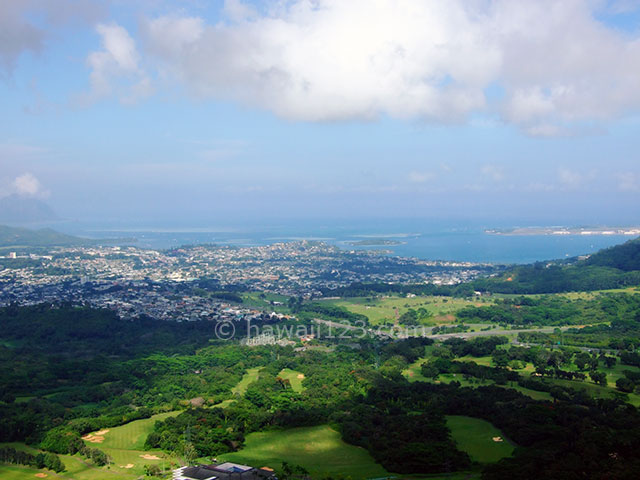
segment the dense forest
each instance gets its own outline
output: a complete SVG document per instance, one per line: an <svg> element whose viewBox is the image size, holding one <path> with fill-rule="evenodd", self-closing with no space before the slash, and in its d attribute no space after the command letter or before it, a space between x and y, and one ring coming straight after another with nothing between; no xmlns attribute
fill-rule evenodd
<svg viewBox="0 0 640 480"><path fill-rule="evenodd" d="M184 409L184 413L158 423L146 440L147 447L180 453L185 458L211 457L241 448L248 433L268 429L327 424L336 425L345 441L366 448L387 470L402 473L429 473L465 470L472 464L467 454L457 449L444 422L444 414L467 415L489 420L520 446L513 457L485 469L484 478L525 478L633 478L639 471L636 449L640 447L640 416L635 408L621 400L593 400L578 391L535 380L504 368L514 362L534 362L543 378L566 378L568 362L576 362L585 370L570 373L570 378L599 380L591 357L546 355L543 347L504 349L505 337L480 337L472 340L450 339L437 346L429 339L412 338L401 341L366 338L357 340L357 347L340 346L324 351L296 351L291 347L270 346L251 348L211 340L204 325L192 324L160 324L124 322L109 312L71 306L10 307L0 311L3 339L0 351L4 367L0 381L4 388L0 411L0 441L23 441L52 453L76 453L100 460L100 449L85 449L80 438L85 433L117 425L161 411ZM501 385L516 384L552 394L554 402L534 400L515 391L491 386L472 388L452 384L410 383L400 373L423 356L426 348L433 349L432 360L422 365L423 374L432 378L452 373ZM259 376L242 395L231 395L231 389L250 367L261 367ZM285 367L304 373L304 391L294 391L289 383L278 376ZM456 359L493 355L495 368ZM621 382L620 389L634 388L640 378L632 372ZM530 307L568 308L543 299ZM206 404L192 408L186 399L203 397ZM638 356L630 351L621 360L633 364ZM235 400L223 409L215 405L227 399ZM60 325L56 332L46 330L46 324ZM588 456L587 463L570 460ZM44 457L26 460L41 463Z"/></svg>

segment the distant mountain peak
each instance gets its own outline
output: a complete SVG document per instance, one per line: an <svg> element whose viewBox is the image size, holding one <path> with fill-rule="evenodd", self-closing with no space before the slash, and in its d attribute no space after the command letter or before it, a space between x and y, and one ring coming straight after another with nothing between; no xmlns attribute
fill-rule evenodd
<svg viewBox="0 0 640 480"><path fill-rule="evenodd" d="M11 224L25 224L51 221L59 218L51 207L43 201L36 198L14 194L0 199L0 223Z"/></svg>

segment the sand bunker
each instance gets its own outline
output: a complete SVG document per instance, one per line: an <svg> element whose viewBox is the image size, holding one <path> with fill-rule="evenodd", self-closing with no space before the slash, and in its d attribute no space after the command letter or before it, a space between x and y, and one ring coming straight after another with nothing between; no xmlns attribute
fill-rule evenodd
<svg viewBox="0 0 640 480"><path fill-rule="evenodd" d="M304 374L298 374L297 377L299 379L303 379L305 378Z"/></svg>
<svg viewBox="0 0 640 480"><path fill-rule="evenodd" d="M34 477L42 478L46 478L48 475L45 473L38 473L34 475L36 476Z"/></svg>
<svg viewBox="0 0 640 480"><path fill-rule="evenodd" d="M157 455L145 454L141 454L140 457L147 460L160 460L160 457L156 456Z"/></svg>
<svg viewBox="0 0 640 480"><path fill-rule="evenodd" d="M133 468L134 466L135 465L130 463L126 465L120 465L120 468L129 469Z"/></svg>
<svg viewBox="0 0 640 480"><path fill-rule="evenodd" d="M91 443L102 443L104 440L104 435L110 431L109 429L104 429L97 432L83 436L82 439Z"/></svg>
<svg viewBox="0 0 640 480"><path fill-rule="evenodd" d="M498 436L496 437L492 437L492 440L495 442L503 442L503 441L502 437Z"/></svg>

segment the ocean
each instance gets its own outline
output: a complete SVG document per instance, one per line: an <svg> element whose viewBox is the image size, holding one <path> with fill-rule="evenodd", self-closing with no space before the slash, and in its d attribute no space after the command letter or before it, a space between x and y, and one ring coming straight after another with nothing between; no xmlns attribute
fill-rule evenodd
<svg viewBox="0 0 640 480"><path fill-rule="evenodd" d="M486 229L517 227L513 225L498 225L482 222L466 223L424 221L402 221L346 223L309 222L233 225L196 225L112 225L80 223L70 223L56 226L60 231L92 238L134 238L138 241L132 244L142 248L165 249L183 245L204 244L254 246L297 240L318 240L349 250L361 249L382 250L392 255L432 260L461 261L498 264L529 263L542 260L557 259L592 253L600 249L622 243L634 237L627 235L498 235L485 233Z"/></svg>

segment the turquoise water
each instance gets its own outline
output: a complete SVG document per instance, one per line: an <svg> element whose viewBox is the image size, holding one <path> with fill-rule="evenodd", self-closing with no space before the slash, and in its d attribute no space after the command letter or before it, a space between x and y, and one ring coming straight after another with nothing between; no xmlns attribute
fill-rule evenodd
<svg viewBox="0 0 640 480"><path fill-rule="evenodd" d="M485 229L507 228L511 225L493 225L489 223L464 224L418 221L388 221L372 223L350 224L310 222L298 222L290 224L216 226L156 226L114 225L110 226L94 225L68 225L56 228L72 233L97 238L136 237L138 247L162 249L183 245L211 243L221 245L254 246L302 239L319 240L348 249L381 249L397 255L424 259L497 263L528 263L541 260L556 259L591 253L603 248L628 241L631 237L622 235L594 236L571 235L561 236L540 235L532 236L506 236L485 234ZM382 238L395 241L398 245L372 246L352 246L350 242Z"/></svg>

